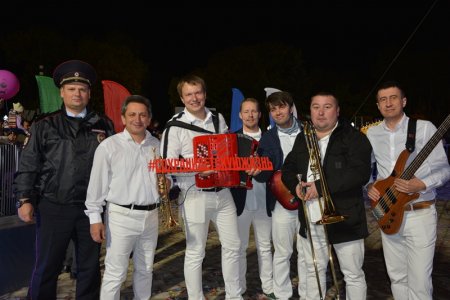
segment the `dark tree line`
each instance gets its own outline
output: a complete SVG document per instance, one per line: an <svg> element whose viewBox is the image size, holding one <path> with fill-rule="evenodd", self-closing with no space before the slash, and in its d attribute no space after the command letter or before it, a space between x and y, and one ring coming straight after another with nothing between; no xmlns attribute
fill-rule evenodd
<svg viewBox="0 0 450 300"><path fill-rule="evenodd" d="M388 46L374 55L371 60L340 62L346 67L322 66L316 67L314 62L304 56L301 45L293 46L279 42L230 47L212 55L208 58L206 66L200 66L187 71L203 76L208 86L208 106L215 107L222 112L228 122L231 109L231 88L239 88L246 97L254 97L261 102L265 116L263 125L267 125L268 119L264 105L265 96L264 87L271 87L287 91L293 95L300 114L304 117L308 112L308 101L312 92L323 89L333 91L340 99L342 115L349 118L355 115L371 118L379 117L375 102L375 95L371 92L378 80L393 79L399 80L404 85L408 99L407 113L430 120L438 126L449 113L450 93L449 85L450 71L449 48L445 46L438 50L411 47L399 56L385 75L381 78L398 50ZM35 77L41 71L49 77L58 63L70 59L80 59L91 63L97 71L99 79L93 90L91 102L95 109L103 111L103 94L100 81L103 79L112 80L122 84L134 94L142 94L149 97L154 106L155 118L164 124L173 112L174 107L182 105L175 88L179 75L173 76L168 86L152 86L151 89L160 89L165 97L154 99L145 94L149 92L149 78L155 78L159 76L152 67L148 45L144 43L145 37L139 39L120 32L113 32L100 36L89 34L73 36L61 34L54 30L42 27L8 33L3 33L2 42L0 46L0 65L2 69L8 69L19 77L21 88L19 93L12 101L19 101L28 109L35 109L39 107L38 92ZM155 59L171 59L163 57Z"/></svg>

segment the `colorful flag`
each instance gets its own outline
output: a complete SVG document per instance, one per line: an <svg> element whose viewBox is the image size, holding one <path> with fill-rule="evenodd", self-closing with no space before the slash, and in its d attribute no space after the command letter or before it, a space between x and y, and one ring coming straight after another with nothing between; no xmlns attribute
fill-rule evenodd
<svg viewBox="0 0 450 300"><path fill-rule="evenodd" d="M131 94L125 87L120 84L113 81L106 80L102 80L103 89L104 93L104 100L105 114L113 121L115 130L117 132L122 132L124 128L121 118L121 106L126 97L130 96Z"/></svg>
<svg viewBox="0 0 450 300"><path fill-rule="evenodd" d="M276 92L280 92L281 90L275 88L267 87L263 89L266 93L266 98L272 94L272 93ZM269 112L269 114L270 124L268 128L268 129L273 128L274 125L275 127L275 123L270 114ZM293 105L293 114L295 118L298 118L297 110L294 102Z"/></svg>
<svg viewBox="0 0 450 300"><path fill-rule="evenodd" d="M242 121L239 116L241 102L244 100L244 96L240 90L236 88L232 88L232 104L231 113L230 128L230 132L234 132L242 128Z"/></svg>
<svg viewBox="0 0 450 300"><path fill-rule="evenodd" d="M53 78L45 76L35 75L37 82L39 91L40 103L40 107L41 113L46 113L55 111L61 109L62 102L59 90L54 83Z"/></svg>

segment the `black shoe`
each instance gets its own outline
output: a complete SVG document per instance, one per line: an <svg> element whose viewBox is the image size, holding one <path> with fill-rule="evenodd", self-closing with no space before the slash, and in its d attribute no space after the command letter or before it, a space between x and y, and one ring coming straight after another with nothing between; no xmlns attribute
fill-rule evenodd
<svg viewBox="0 0 450 300"><path fill-rule="evenodd" d="M61 271L61 273L70 273L71 271L71 266L68 266L64 265Z"/></svg>
<svg viewBox="0 0 450 300"><path fill-rule="evenodd" d="M277 299L275 295L273 294L275 293L266 294L265 292L264 295L267 299Z"/></svg>
<svg viewBox="0 0 450 300"><path fill-rule="evenodd" d="M70 272L70 278L73 279L77 279L77 273L75 272Z"/></svg>

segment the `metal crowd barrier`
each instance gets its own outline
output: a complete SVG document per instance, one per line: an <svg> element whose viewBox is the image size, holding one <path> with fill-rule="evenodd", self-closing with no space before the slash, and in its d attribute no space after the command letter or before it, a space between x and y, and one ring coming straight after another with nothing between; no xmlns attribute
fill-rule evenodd
<svg viewBox="0 0 450 300"><path fill-rule="evenodd" d="M20 153L21 147L16 145L8 144L0 144L0 182L1 186L0 193L0 216L10 216L16 214L15 202L15 198L13 192L12 184L13 184L14 175L18 168L18 161Z"/></svg>

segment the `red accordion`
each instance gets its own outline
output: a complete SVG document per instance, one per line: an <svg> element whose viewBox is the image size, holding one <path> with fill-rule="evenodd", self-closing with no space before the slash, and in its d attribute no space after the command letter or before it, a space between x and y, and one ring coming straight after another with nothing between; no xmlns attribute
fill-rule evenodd
<svg viewBox="0 0 450 300"><path fill-rule="evenodd" d="M219 159L229 157L246 157L255 156L258 145L257 141L249 136L238 133L232 133L228 134L215 134L198 136L193 139L194 158L210 158ZM196 187L201 188L228 187L243 187L250 189L253 187L251 177L247 175L244 171L219 171L206 177L201 177L197 174L195 175ZM210 167L214 170L214 165Z"/></svg>

